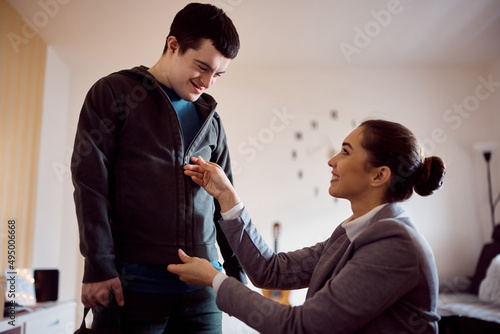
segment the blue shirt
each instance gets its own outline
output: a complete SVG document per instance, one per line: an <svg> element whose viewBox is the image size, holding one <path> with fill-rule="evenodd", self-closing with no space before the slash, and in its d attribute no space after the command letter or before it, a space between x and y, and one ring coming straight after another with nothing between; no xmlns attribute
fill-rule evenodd
<svg viewBox="0 0 500 334"><path fill-rule="evenodd" d="M186 101L179 97L175 91L164 85L160 83L160 85L165 92L168 96L177 114L182 131L184 142L184 148L186 151L190 144L200 129L202 127L203 123L199 115L193 102Z"/></svg>

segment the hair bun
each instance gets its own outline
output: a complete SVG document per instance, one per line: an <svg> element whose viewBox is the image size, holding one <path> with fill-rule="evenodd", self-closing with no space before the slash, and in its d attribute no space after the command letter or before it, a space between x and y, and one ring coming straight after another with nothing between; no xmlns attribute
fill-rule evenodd
<svg viewBox="0 0 500 334"><path fill-rule="evenodd" d="M435 156L425 158L422 164L420 169L417 173L414 188L415 192L421 196L426 196L431 195L434 191L438 189L442 186L443 180L445 173L446 168L444 163L442 159Z"/></svg>

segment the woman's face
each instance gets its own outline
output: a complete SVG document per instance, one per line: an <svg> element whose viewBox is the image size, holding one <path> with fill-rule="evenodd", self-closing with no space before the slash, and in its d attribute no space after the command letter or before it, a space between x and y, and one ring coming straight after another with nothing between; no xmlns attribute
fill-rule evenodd
<svg viewBox="0 0 500 334"><path fill-rule="evenodd" d="M363 137L363 128L358 127L346 137L342 145L341 151L327 162L332 169L332 178L330 182L329 194L334 197L347 199L351 201L361 199L366 195L369 188L374 169L368 162L368 152L360 145Z"/></svg>

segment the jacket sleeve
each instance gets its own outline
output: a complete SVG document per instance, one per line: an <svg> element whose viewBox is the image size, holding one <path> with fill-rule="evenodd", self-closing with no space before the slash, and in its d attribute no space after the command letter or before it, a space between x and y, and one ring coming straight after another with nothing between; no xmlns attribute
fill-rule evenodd
<svg viewBox="0 0 500 334"><path fill-rule="evenodd" d="M224 261L223 266L227 275L235 278L243 283L247 284L246 276L227 239L220 227L219 222L221 215L220 213L221 209L219 203L214 199L215 208L214 215L214 222L217 232L217 242ZM211 161L217 163L225 172L232 184L233 182L229 152L227 144L226 134L219 116L216 112L214 116L219 127L219 134L217 147L214 151L212 155Z"/></svg>
<svg viewBox="0 0 500 334"><path fill-rule="evenodd" d="M388 231L372 234L341 270L338 275L327 278L321 289L299 306L283 305L268 299L230 278L224 280L218 291L216 301L219 309L236 317L261 333L283 334L304 333L353 333L367 324L396 302L416 285L418 278L417 266L419 262L409 237L401 229L388 227ZM285 288L289 285L280 283L283 276L287 282L295 282L286 275L297 275L296 283L306 283L305 274L293 268L300 268L301 260L309 261L309 267L314 264L320 245L284 254L280 256L271 254L262 244L250 220L248 214L245 210L239 219L221 222L222 227L251 280L256 280L268 285ZM402 316L404 322L412 317ZM307 258L307 251L313 258ZM311 268L302 268L307 272Z"/></svg>
<svg viewBox="0 0 500 334"><path fill-rule="evenodd" d="M74 198L79 229L80 245L80 250L85 259L83 283L104 281L118 276L114 262L114 246L111 231L112 215L110 201L110 186L114 152L116 145L116 134L119 128L120 115L117 109L113 110L114 100L112 93L105 80L101 78L88 92L81 111L76 133L71 163L72 178L74 187Z"/></svg>

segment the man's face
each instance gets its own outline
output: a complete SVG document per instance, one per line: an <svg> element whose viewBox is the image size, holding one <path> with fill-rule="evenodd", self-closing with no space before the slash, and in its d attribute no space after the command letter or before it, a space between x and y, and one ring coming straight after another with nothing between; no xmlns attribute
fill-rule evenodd
<svg viewBox="0 0 500 334"><path fill-rule="evenodd" d="M183 100L195 102L204 91L214 84L218 77L225 72L231 60L225 57L215 48L210 40L204 38L198 50L190 49L186 50L184 54L180 55L178 46L168 50L171 60L171 65L168 70L166 85L175 91Z"/></svg>

